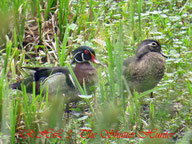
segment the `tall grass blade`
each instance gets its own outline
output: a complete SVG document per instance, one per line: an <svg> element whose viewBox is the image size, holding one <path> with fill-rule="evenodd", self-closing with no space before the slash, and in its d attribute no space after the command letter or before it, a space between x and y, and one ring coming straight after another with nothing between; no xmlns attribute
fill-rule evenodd
<svg viewBox="0 0 192 144"><path fill-rule="evenodd" d="M63 41L62 45L61 54L59 54L60 58L59 56L60 66L63 66L65 61L67 57L66 52L66 48L69 35L70 30L69 25L67 25L64 35Z"/></svg>
<svg viewBox="0 0 192 144"><path fill-rule="evenodd" d="M109 79L110 93L111 98L114 100L115 96L115 84L114 86L115 82L115 74L114 70L115 66L114 63L114 59L112 51L113 51L113 47L111 43L109 38L107 38L106 41L106 46L108 51L108 55L109 59L108 58L109 64L109 69L108 67L109 73Z"/></svg>
<svg viewBox="0 0 192 144"><path fill-rule="evenodd" d="M47 20L49 12L50 12L50 9L54 1L55 0L48 0L47 5L47 7L45 11L44 19Z"/></svg>
<svg viewBox="0 0 192 144"><path fill-rule="evenodd" d="M38 25L39 37L40 42L42 39L42 24L41 11L41 6L40 8L41 4L40 6L40 0L37 0L37 21Z"/></svg>

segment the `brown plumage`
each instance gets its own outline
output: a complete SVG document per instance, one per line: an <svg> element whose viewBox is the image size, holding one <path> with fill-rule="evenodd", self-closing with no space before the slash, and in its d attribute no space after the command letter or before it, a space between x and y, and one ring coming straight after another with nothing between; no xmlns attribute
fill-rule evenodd
<svg viewBox="0 0 192 144"><path fill-rule="evenodd" d="M164 57L167 57L162 53L161 48L161 46L157 41L149 39L145 39L147 40L142 41L140 45L139 45L135 56L131 57L124 61L124 70L123 72L131 91L135 90L139 92L143 92L153 88L157 85L162 78L164 74L165 68L165 61Z"/></svg>
<svg viewBox="0 0 192 144"><path fill-rule="evenodd" d="M88 91L90 91L94 90L95 86L94 86L98 79L97 74L97 72L95 68L89 63L84 63L82 64L77 64L75 68L74 67L74 72L78 80L81 85L82 86L83 86L83 82L85 82L87 88L89 88Z"/></svg>

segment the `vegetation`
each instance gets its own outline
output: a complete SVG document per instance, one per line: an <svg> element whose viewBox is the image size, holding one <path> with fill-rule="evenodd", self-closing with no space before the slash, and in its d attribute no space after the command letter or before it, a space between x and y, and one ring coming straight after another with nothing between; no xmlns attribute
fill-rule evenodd
<svg viewBox="0 0 192 144"><path fill-rule="evenodd" d="M0 7L0 89L0 142L3 143L111 143L137 143L141 144L154 143L171 143L188 144L192 142L192 107L191 103L192 99L192 52L191 48L192 42L192 34L191 13L192 5L191 1L171 0L158 1L156 0L123 0L125 1L113 0L96 1L90 0L24 0L0 0ZM102 66L97 66L99 77L98 87L93 100L87 99L78 103L76 107L71 106L71 111L68 116L64 112L64 107L59 105L57 101L50 103L47 95L43 97L40 95L26 93L25 86L22 91L10 90L7 85L21 79L26 75L26 71L22 70L22 66L69 66L71 60L69 56L70 51L82 45L92 46L96 51L97 57L102 63ZM122 66L123 60L129 56L134 55L137 43L147 38L152 38L157 40L161 43L163 50L169 57L166 61L166 72L162 81L156 88L140 94L136 93L132 96L122 76ZM152 137L158 133L173 133L172 138L150 138L149 134L145 139L138 135L147 130L153 130ZM117 138L116 133L122 133L129 132L129 137L125 138ZM51 127L55 136L51 134L42 136L46 131L51 132ZM152 90L155 96L153 99L149 98L149 94ZM92 130L92 134L88 137L88 133L84 130ZM145 110L143 105L150 105ZM38 136L43 138L35 138L35 132ZM85 94L81 88L81 94ZM32 135L26 135L31 131ZM127 88L122 88L124 84ZM60 135L54 132L61 133Z"/></svg>

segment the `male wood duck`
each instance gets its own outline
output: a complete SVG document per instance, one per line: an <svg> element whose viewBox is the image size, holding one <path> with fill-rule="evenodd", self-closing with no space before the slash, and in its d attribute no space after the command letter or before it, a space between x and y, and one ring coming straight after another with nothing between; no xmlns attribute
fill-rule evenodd
<svg viewBox="0 0 192 144"><path fill-rule="evenodd" d="M151 89L155 87L163 77L165 68L165 61L164 57L168 57L163 54L163 53L161 49L161 45L155 40L151 39L147 39L143 41L138 46L138 47L136 51L136 55L125 60L124 63L124 68L123 72L126 80L129 86L131 91L135 90L138 92L143 92Z"/></svg>
<svg viewBox="0 0 192 144"><path fill-rule="evenodd" d="M76 87L72 77L67 67L37 67L31 68L27 68L36 71L32 75L20 82L16 83L10 85L10 88L17 89L21 90L21 86L22 82L26 87L26 91L29 93L33 93L33 81L35 81L36 85L36 94L38 94L42 91L45 95L46 93L46 87L48 87L49 93L48 93L50 98L51 97L55 95L62 95L64 98L65 103L68 103L80 100L79 93L79 92ZM74 72L78 80L82 87L84 87L83 86L84 81L86 86L88 94L90 94L95 89L95 85L97 81L97 72L95 68L89 63L90 61L97 64L100 62L96 59L95 51L91 48L87 46L82 46L72 51L73 59L72 64L76 64L76 65L73 69Z"/></svg>

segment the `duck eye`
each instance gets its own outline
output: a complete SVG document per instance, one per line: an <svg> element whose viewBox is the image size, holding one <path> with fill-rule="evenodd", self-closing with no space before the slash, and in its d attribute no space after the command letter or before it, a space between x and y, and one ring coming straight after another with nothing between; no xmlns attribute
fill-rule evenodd
<svg viewBox="0 0 192 144"><path fill-rule="evenodd" d="M89 51L87 50L84 51L85 54L89 54Z"/></svg>
<svg viewBox="0 0 192 144"><path fill-rule="evenodd" d="M153 46L157 46L157 43L156 42L152 42L151 45Z"/></svg>

